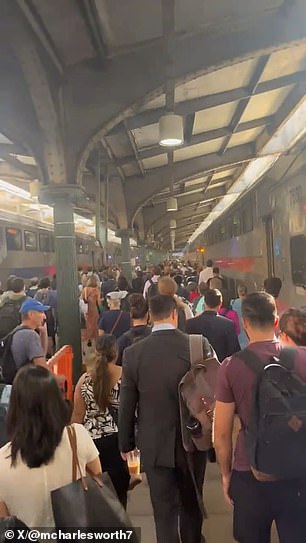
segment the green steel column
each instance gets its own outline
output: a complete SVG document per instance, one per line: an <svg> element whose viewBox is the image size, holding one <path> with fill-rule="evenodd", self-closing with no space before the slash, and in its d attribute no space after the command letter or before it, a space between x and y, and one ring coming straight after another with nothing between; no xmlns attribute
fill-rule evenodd
<svg viewBox="0 0 306 543"><path fill-rule="evenodd" d="M74 218L73 214L74 208L74 203L81 192L80 187L54 186L44 188L40 197L41 202L50 204L52 202L54 210L54 228L56 260L57 288L57 306L59 329L59 338L60 346L66 345L71 345L73 349L73 382L76 383L82 371L82 360L79 305L78 278L77 269L76 246Z"/></svg>
<svg viewBox="0 0 306 543"><path fill-rule="evenodd" d="M140 240L138 244L139 246L139 265L142 267L140 268L145 268L146 266L146 252L145 241L141 240Z"/></svg>
<svg viewBox="0 0 306 543"><path fill-rule="evenodd" d="M116 234L121 238L121 267L124 275L130 282L132 279L131 253L130 242L131 231L127 229L121 230Z"/></svg>
<svg viewBox="0 0 306 543"><path fill-rule="evenodd" d="M54 203L54 224L57 278L58 317L59 325L59 337L61 346L67 344L72 345L74 354L73 363L73 381L76 383L82 371L82 363L79 307L77 266L76 251L75 230L73 212L73 204L65 198L57 198Z"/></svg>

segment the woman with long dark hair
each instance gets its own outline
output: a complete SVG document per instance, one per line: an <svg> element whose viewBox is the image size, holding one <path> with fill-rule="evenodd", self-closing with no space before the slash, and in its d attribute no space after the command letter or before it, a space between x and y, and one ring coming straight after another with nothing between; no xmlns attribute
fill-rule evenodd
<svg viewBox="0 0 306 543"><path fill-rule="evenodd" d="M81 376L76 386L74 398L74 410L71 420L84 424L99 451L102 469L108 472L121 503L126 507L127 501L127 492L129 484L129 474L126 462L121 457L118 444L118 431L117 420L119 403L121 376L122 370L116 363L117 358L116 339L113 335L105 334L98 338L96 346L97 354L94 368Z"/></svg>
<svg viewBox="0 0 306 543"><path fill-rule="evenodd" d="M72 452L66 427L69 422L69 411L54 376L45 368L31 365L26 365L19 370L14 380L11 394L7 420L7 426L10 442L0 449L0 517L16 516L29 527L55 527L51 501L50 492L72 482ZM87 431L79 424L75 424L78 453L82 475L86 475L86 468L96 475L102 472L97 449Z"/></svg>

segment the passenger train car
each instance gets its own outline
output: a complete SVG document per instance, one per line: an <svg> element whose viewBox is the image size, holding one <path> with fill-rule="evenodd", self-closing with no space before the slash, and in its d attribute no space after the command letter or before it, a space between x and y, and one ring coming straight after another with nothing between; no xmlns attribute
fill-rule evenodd
<svg viewBox="0 0 306 543"><path fill-rule="evenodd" d="M0 279L4 284L9 274L14 274L25 279L36 277L51 276L56 273L54 239L53 227L32 219L1 211L0 226ZM86 234L76 233L77 264L84 269L92 268L99 270L102 266L106 256L94 237ZM118 264L121 254L120 239L117 244L113 242L109 243L107 258L111 264Z"/></svg>
<svg viewBox="0 0 306 543"><path fill-rule="evenodd" d="M220 267L221 272L228 281L228 288L231 295L235 295L237 285L242 282L246 284L251 291L263 288L264 279L270 276L279 276L283 283L280 299L287 306L306 307L306 185L304 169L283 181L276 182L270 179L266 179L225 213L206 230L198 242L205 247L205 260L210 257L216 266ZM189 253L187 258L193 258L193 254Z"/></svg>

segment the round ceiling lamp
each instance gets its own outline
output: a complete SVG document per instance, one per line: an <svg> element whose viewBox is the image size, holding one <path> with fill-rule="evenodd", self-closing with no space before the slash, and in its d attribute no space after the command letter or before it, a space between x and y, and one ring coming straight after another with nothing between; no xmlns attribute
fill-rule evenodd
<svg viewBox="0 0 306 543"><path fill-rule="evenodd" d="M167 201L167 212L171 212L179 210L178 209L177 199L173 197L169 197Z"/></svg>
<svg viewBox="0 0 306 543"><path fill-rule="evenodd" d="M184 134L183 119L181 116L171 113L162 116L159 120L159 145L166 147L174 147L182 145L184 141L183 132Z"/></svg>
<svg viewBox="0 0 306 543"><path fill-rule="evenodd" d="M29 185L29 190L31 198L36 199L38 199L40 187L40 182L37 180L33 180L35 181L31 181Z"/></svg>
<svg viewBox="0 0 306 543"><path fill-rule="evenodd" d="M174 219L170 220L170 229L176 229L176 221L177 220Z"/></svg>

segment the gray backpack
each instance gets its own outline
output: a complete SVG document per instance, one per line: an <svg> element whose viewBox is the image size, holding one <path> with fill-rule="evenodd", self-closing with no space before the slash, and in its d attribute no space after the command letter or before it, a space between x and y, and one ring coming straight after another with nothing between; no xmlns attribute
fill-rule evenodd
<svg viewBox="0 0 306 543"><path fill-rule="evenodd" d="M183 445L186 452L192 452L196 450L207 451L212 447L212 431L213 415L215 404L215 392L218 370L220 366L215 354L207 339L201 335L189 335L190 360L191 366L189 371L183 377L179 385L179 395L180 409L181 429Z"/></svg>

